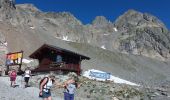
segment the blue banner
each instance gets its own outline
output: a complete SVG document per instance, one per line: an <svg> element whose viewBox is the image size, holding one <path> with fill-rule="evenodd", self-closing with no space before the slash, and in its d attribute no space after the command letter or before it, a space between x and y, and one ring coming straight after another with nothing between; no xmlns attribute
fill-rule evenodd
<svg viewBox="0 0 170 100"><path fill-rule="evenodd" d="M110 79L110 73L100 72L96 72L90 71L90 75L89 76L97 78L106 79Z"/></svg>

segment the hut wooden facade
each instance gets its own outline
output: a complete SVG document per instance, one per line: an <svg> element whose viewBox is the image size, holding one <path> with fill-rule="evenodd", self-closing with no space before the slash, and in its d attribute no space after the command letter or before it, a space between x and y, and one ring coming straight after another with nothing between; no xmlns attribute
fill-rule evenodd
<svg viewBox="0 0 170 100"><path fill-rule="evenodd" d="M65 73L72 72L74 72L78 74L79 76L81 72L81 61L84 60L89 60L90 58L85 56L68 50L58 47L47 44L45 44L43 45L28 57L35 59L38 59L39 63L39 65L35 70L34 68L33 72L44 72L57 71L61 71Z"/></svg>

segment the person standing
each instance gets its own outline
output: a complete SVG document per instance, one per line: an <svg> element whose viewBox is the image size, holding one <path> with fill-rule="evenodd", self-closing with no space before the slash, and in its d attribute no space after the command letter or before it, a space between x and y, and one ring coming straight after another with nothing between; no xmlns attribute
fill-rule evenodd
<svg viewBox="0 0 170 100"><path fill-rule="evenodd" d="M43 100L52 100L51 92L51 88L56 81L55 80L55 76L53 75L49 75L48 77L44 77L40 82L40 91L39 96L43 98Z"/></svg>
<svg viewBox="0 0 170 100"><path fill-rule="evenodd" d="M24 75L25 87L25 88L29 86L29 84L28 86L29 80L31 76L31 71L29 67L27 68L26 69Z"/></svg>
<svg viewBox="0 0 170 100"><path fill-rule="evenodd" d="M14 87L15 87L16 82L14 81L16 81L17 73L15 69L12 69L12 70L8 72L9 78L10 76L11 85L9 86Z"/></svg>
<svg viewBox="0 0 170 100"><path fill-rule="evenodd" d="M82 85L80 84L78 84L78 78L76 77L72 77L70 78L65 82L63 88L64 86L65 91L64 89L64 100L74 100L74 96L76 88L78 88Z"/></svg>

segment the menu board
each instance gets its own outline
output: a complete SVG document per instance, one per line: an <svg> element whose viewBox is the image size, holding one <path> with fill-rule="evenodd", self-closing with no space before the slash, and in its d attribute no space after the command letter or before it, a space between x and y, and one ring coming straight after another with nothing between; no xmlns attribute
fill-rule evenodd
<svg viewBox="0 0 170 100"><path fill-rule="evenodd" d="M21 65L22 64L23 52L22 50L21 52L9 53L6 55L6 64L7 66L16 65Z"/></svg>

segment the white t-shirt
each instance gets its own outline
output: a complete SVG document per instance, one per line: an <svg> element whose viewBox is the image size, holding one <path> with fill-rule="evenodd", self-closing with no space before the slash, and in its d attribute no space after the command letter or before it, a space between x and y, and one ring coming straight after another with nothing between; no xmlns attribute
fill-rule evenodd
<svg viewBox="0 0 170 100"><path fill-rule="evenodd" d="M51 88L53 84L52 85L52 80L50 78L47 83L44 87L43 91L48 92L49 92L49 88L50 90Z"/></svg>
<svg viewBox="0 0 170 100"><path fill-rule="evenodd" d="M23 77L30 77L31 71L30 70L26 70L25 72L25 76Z"/></svg>

